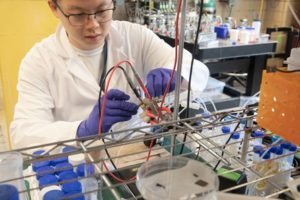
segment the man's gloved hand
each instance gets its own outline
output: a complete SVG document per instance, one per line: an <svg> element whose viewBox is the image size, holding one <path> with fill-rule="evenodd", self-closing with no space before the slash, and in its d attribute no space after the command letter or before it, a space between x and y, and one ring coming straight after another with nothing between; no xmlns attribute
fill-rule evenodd
<svg viewBox="0 0 300 200"><path fill-rule="evenodd" d="M163 95L166 88L171 77L172 70L164 68L158 68L151 70L147 75L147 82L146 87L149 93L152 97L159 97ZM175 89L176 77L176 73L175 71L171 84L169 91L170 92L171 92Z"/></svg>
<svg viewBox="0 0 300 200"><path fill-rule="evenodd" d="M126 101L130 99L130 96L119 90L115 89L112 89L108 91L104 114L102 122L102 132L108 132L112 125L116 123L130 120L133 115L137 114L138 107L136 104ZM101 107L103 100L103 95L100 101L100 108L98 102L95 105L92 111L87 119L81 122L79 126L77 131L77 135L79 138L98 134L99 120L100 115L99 114L99 107L101 111Z"/></svg>

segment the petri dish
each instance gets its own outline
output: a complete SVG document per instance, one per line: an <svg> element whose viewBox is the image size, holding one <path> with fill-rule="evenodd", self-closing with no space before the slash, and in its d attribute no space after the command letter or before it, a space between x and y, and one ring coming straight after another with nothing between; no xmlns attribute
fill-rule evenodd
<svg viewBox="0 0 300 200"><path fill-rule="evenodd" d="M136 184L141 194L145 199L150 200L164 199L173 200L186 200L190 199L205 200L216 200L216 192L219 186L219 180L215 172L208 166L201 162L183 157L171 157L169 158L160 158L144 163L138 170Z"/></svg>

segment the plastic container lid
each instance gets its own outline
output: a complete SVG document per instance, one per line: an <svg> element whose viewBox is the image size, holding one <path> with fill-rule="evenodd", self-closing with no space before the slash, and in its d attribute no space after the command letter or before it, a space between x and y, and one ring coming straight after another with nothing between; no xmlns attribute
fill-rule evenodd
<svg viewBox="0 0 300 200"><path fill-rule="evenodd" d="M137 179L136 184L140 192L144 198L148 200L167 199L189 199L192 197L199 197L197 196L205 197L205 199L215 199L216 192L219 186L219 181L218 177L214 171L203 163L190 159L182 157L175 157L171 158L162 158L150 160L150 161L143 164L138 170L137 175Z"/></svg>
<svg viewBox="0 0 300 200"><path fill-rule="evenodd" d="M15 186L7 184L1 184L0 187L0 199L3 200L19 200L19 194L17 188Z"/></svg>
<svg viewBox="0 0 300 200"><path fill-rule="evenodd" d="M230 127L226 126L224 126L222 128L221 127L222 133L226 134L230 133Z"/></svg>
<svg viewBox="0 0 300 200"><path fill-rule="evenodd" d="M82 163L85 163L85 158L84 154L75 154L77 155L73 155L69 156L69 161L73 166L77 166Z"/></svg>
<svg viewBox="0 0 300 200"><path fill-rule="evenodd" d="M84 177L85 175L85 169L87 173L86 176L94 175L95 173L95 169L93 164L91 163L87 164L82 164L78 165L77 170L78 171L76 171L79 177Z"/></svg>
<svg viewBox="0 0 300 200"><path fill-rule="evenodd" d="M205 119L210 118L211 117L211 113L207 112L203 112L202 114L201 112L201 116Z"/></svg>
<svg viewBox="0 0 300 200"><path fill-rule="evenodd" d="M293 152L297 151L297 146L293 144L291 144L289 150L289 151Z"/></svg>
<svg viewBox="0 0 300 200"><path fill-rule="evenodd" d="M231 138L236 140L239 139L240 139L240 133L236 132L233 133Z"/></svg>
<svg viewBox="0 0 300 200"><path fill-rule="evenodd" d="M286 142L284 143L282 143L281 146L283 149L289 149L291 145L290 143Z"/></svg>
<svg viewBox="0 0 300 200"><path fill-rule="evenodd" d="M276 154L278 155L282 155L283 153L283 148L282 147L278 147L277 150Z"/></svg>
<svg viewBox="0 0 300 200"><path fill-rule="evenodd" d="M270 152L267 152L263 157L263 159L268 160L266 159L270 159L271 155L270 156Z"/></svg>
<svg viewBox="0 0 300 200"><path fill-rule="evenodd" d="M60 190L53 190L48 192L44 195L43 196L43 200L53 200L62 199L64 197L64 193Z"/></svg>
<svg viewBox="0 0 300 200"><path fill-rule="evenodd" d="M55 173L58 175L63 172L65 171L69 171L73 172L73 166L69 163L60 163L56 165L55 168Z"/></svg>
<svg viewBox="0 0 300 200"><path fill-rule="evenodd" d="M273 146L272 148L271 146L270 152L276 154L278 150L278 147L277 146Z"/></svg>
<svg viewBox="0 0 300 200"><path fill-rule="evenodd" d="M82 187L80 182L76 181L72 182L69 182L62 184L62 191L66 194L68 194L74 192L82 192Z"/></svg>
<svg viewBox="0 0 300 200"><path fill-rule="evenodd" d="M37 169L45 166L49 166L50 164L50 160L44 160L46 161L41 161L32 163L32 168L35 173ZM37 157L43 154L44 153L46 152L43 150L38 150L34 152L33 151L33 156ZM50 154L45 154L42 156L46 156Z"/></svg>
<svg viewBox="0 0 300 200"><path fill-rule="evenodd" d="M63 171L65 172L61 172L58 177L58 180L61 181L69 180L78 178L78 175L76 173L69 171Z"/></svg>
<svg viewBox="0 0 300 200"><path fill-rule="evenodd" d="M57 176L51 175L45 175L47 176L42 176L39 180L39 187L44 187L46 185L50 184L54 184L58 182L57 178L55 177Z"/></svg>
<svg viewBox="0 0 300 200"><path fill-rule="evenodd" d="M62 151L64 153L73 152L77 150L77 148L72 146L67 146L63 148Z"/></svg>
<svg viewBox="0 0 300 200"><path fill-rule="evenodd" d="M254 153L261 154L262 151L263 153L263 147L259 145L255 145L253 148Z"/></svg>
<svg viewBox="0 0 300 200"><path fill-rule="evenodd" d="M253 131L255 132L250 135L253 137L259 137L259 138L264 136L265 135L263 131L257 130L255 131Z"/></svg>
<svg viewBox="0 0 300 200"><path fill-rule="evenodd" d="M48 200L54 200L59 198L57 197L63 197L58 194L54 194L58 192L52 193L54 191L60 191L60 192L63 196L63 192L62 192L60 187L56 185L52 185L50 186L45 187L41 190L40 191L41 197L43 197L43 200L47 199ZM53 194L50 194L51 193ZM60 196L57 196L58 195Z"/></svg>
<svg viewBox="0 0 300 200"><path fill-rule="evenodd" d="M59 157L57 158L56 158L52 160L51 161L51 165L54 166L55 166L60 163L64 163L68 162L68 157Z"/></svg>
<svg viewBox="0 0 300 200"><path fill-rule="evenodd" d="M49 175L54 175L54 168L50 166L45 166L40 168L39 168L36 170L37 176L38 179L42 177L42 176Z"/></svg>

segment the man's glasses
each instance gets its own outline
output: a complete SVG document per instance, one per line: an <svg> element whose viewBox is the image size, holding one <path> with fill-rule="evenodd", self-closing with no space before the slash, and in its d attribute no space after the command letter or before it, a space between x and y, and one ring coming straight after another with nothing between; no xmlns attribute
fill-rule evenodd
<svg viewBox="0 0 300 200"><path fill-rule="evenodd" d="M57 3L55 0L54 3L61 12L69 21L71 25L76 26L81 26L85 25L88 21L90 16L93 16L96 21L100 23L104 23L109 21L111 20L113 15L113 11L115 10L115 5L113 8L101 10L94 13L88 14L89 13L71 14L68 15L63 12L61 8Z"/></svg>

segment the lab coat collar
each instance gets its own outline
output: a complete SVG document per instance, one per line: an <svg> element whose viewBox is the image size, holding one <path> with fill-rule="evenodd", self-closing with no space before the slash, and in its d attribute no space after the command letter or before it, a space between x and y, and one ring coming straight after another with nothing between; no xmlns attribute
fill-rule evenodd
<svg viewBox="0 0 300 200"><path fill-rule="evenodd" d="M55 37L56 37L56 46L57 54L66 60L67 66L66 66L70 73L88 83L99 92L99 83L94 79L92 75L84 65L84 63L79 58L72 47L70 43L66 32L63 26L59 25L57 29ZM107 66L107 71L116 64L116 62L129 59L129 57L124 51L123 46L124 37L118 32L116 24L113 21L107 37Z"/></svg>

